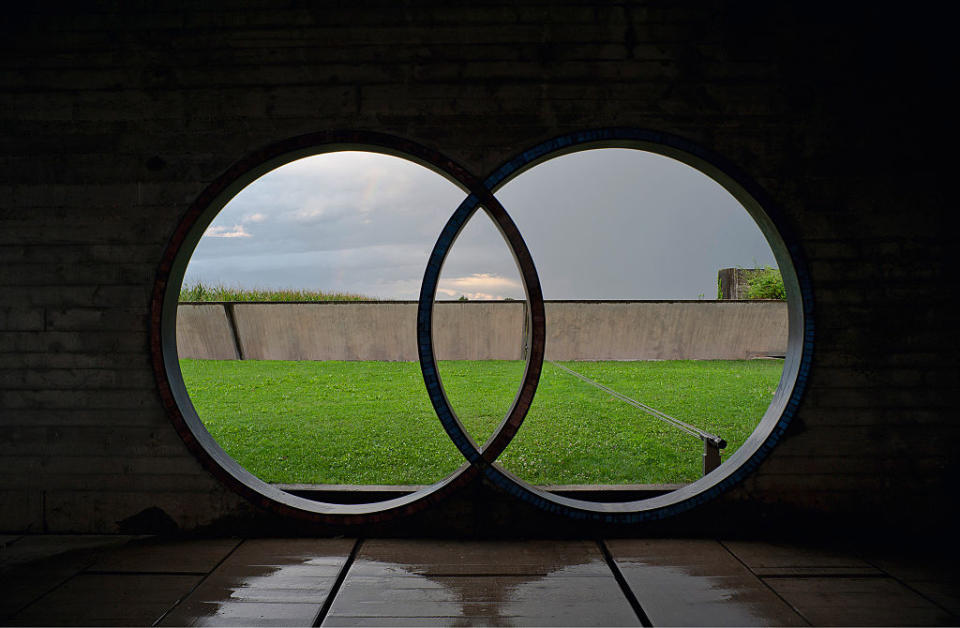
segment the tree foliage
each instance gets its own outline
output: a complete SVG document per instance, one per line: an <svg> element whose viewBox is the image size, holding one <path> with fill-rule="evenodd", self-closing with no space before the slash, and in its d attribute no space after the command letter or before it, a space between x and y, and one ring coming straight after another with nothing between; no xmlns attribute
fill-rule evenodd
<svg viewBox="0 0 960 628"><path fill-rule="evenodd" d="M772 299L785 300L786 296L784 284L782 276L779 270L768 266L756 273L750 280L750 286L747 295L747 299Z"/></svg>

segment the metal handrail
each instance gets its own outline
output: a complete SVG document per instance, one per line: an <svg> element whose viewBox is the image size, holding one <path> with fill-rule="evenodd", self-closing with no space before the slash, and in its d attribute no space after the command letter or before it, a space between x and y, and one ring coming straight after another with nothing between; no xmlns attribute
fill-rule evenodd
<svg viewBox="0 0 960 628"><path fill-rule="evenodd" d="M687 433L700 439L704 443L703 466L703 471L705 475L719 466L721 461L719 450L727 447L727 442L722 438L692 425L670 416L658 410L595 381L552 360L545 360L552 365L600 389L614 397L659 419Z"/></svg>

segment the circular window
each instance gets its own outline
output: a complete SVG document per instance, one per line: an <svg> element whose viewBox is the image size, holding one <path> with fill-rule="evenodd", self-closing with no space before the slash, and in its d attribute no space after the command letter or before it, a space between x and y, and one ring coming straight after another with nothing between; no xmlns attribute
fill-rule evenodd
<svg viewBox="0 0 960 628"><path fill-rule="evenodd" d="M566 135L526 151L481 180L439 154L404 140L368 133L316 134L273 145L234 166L195 201L169 247L154 292L154 361L166 405L185 442L216 475L247 498L284 514L334 523L366 523L427 507L480 474L523 500L576 518L628 522L668 516L715 496L752 471L782 435L801 394L810 357L811 303L807 274L779 218L756 187L727 164L678 138L626 128ZM182 294L208 278L218 247L241 242L256 249L254 234L267 233L268 207L284 209L290 218L282 257L299 260L303 276L323 276L335 300L321 308L296 301L279 308L256 302L193 303L185 310ZM716 352L735 309L750 309L743 302L718 303L713 292L718 264L779 269L786 298L785 325L783 346ZM356 497L340 503L302 497L297 484L415 484L400 497ZM205 341L184 326L185 312L215 311L224 336L220 360L192 361L188 355ZM702 257L711 242L696 242L694 226L709 232L729 209L752 230L756 253L727 224L715 239L742 257ZM699 258L707 278L694 293L650 292L650 276L675 285L691 274L684 266ZM267 184L295 171L313 183L317 198L284 206L284 196L298 183ZM760 376L749 412L738 406L744 395L721 396L745 370ZM262 268L235 248L217 262L256 283ZM641 185L639 173L669 191L661 198ZM419 285L400 270L412 260L424 275ZM663 349L668 334L686 336L683 348ZM666 244L665 225L675 230L684 246ZM734 368L704 360L727 359L746 351ZM688 381L713 377L708 385L686 389ZM382 160L403 163L399 170L378 167ZM699 211L681 218L684 206L698 203ZM409 379L418 360L422 382ZM406 168L419 174L407 178L394 174ZM372 271L374 259L392 261ZM353 185L353 201L341 198Z"/></svg>

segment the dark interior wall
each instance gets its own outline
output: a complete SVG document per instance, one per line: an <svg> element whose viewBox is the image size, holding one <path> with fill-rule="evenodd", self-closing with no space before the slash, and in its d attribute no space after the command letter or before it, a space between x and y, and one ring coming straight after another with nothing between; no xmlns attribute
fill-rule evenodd
<svg viewBox="0 0 960 628"><path fill-rule="evenodd" d="M720 502L734 519L779 512L856 523L937 526L953 517L959 425L951 397L958 384L955 277L947 263L954 237L947 230L946 123L954 64L936 16L881 14L872 9L715 2L480 2L465 6L412 2L348 3L235 2L156 9L120 1L64 4L62 10L9 15L0 44L0 199L0 531L110 532L144 509L159 507L186 530L250 514L250 506L221 486L188 452L163 410L150 363L148 302L164 248L192 200L234 162L265 145L306 132L348 129L376 130L415 140L483 173L518 151L561 133L600 126L630 126L676 134L725 157L755 180L787 215L808 259L815 294L816 344L810 385L790 434L755 475Z"/></svg>

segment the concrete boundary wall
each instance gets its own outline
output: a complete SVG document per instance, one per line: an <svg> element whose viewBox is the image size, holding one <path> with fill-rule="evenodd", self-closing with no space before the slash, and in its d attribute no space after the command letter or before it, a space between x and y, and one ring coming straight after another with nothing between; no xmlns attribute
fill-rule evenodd
<svg viewBox="0 0 960 628"><path fill-rule="evenodd" d="M765 355L784 355L787 341L787 308L784 302L758 301L547 301L547 358L565 360L747 359ZM417 361L416 332L416 302L339 302L335 303L283 303L181 304L178 310L177 347L181 358L280 360L362 360ZM525 302L444 302L436 304L436 347L438 358L467 360L520 359L523 355Z"/></svg>
<svg viewBox="0 0 960 628"><path fill-rule="evenodd" d="M235 340L236 336L228 317L229 304L196 304L177 308L177 345L178 355L191 358L227 360L239 358Z"/></svg>
<svg viewBox="0 0 960 628"><path fill-rule="evenodd" d="M683 301L661 302L609 302L555 302L546 304L547 326L546 356L550 360L660 360L683 359L745 359L766 355L785 355L787 343L787 302L769 301Z"/></svg>

